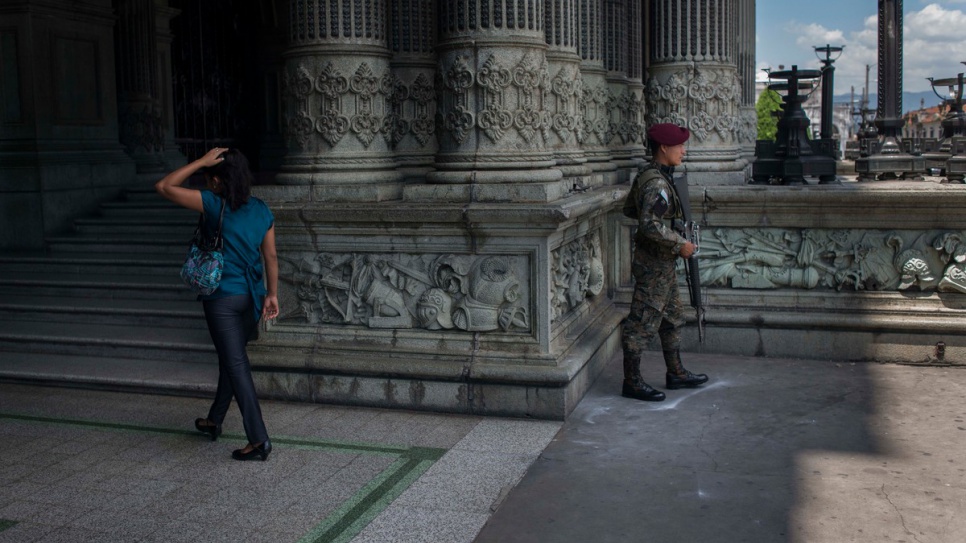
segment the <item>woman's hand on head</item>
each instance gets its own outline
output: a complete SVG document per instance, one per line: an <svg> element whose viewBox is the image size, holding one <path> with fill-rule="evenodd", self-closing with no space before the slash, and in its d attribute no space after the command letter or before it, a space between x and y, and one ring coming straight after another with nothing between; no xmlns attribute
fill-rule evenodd
<svg viewBox="0 0 966 543"><path fill-rule="evenodd" d="M212 167L224 161L223 155L228 151L228 148L215 147L208 151L199 161L202 163L203 167Z"/></svg>

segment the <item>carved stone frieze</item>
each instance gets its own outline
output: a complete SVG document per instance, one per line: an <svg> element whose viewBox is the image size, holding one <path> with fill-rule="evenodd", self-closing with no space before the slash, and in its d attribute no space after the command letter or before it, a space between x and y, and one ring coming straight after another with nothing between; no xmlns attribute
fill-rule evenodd
<svg viewBox="0 0 966 543"><path fill-rule="evenodd" d="M283 118L284 133L291 144L302 149L307 148L313 138L318 137L331 147L335 147L350 133L368 149L377 135L382 134L390 148L394 148L407 134L411 134L421 145L427 145L436 131L434 118L436 99L434 86L424 74L420 73L412 83L408 84L395 73L388 71L376 73L368 63L362 61L351 74L340 70L333 62L325 62L314 76L307 65L300 64L287 73L283 81L283 92L293 106Z"/></svg>
<svg viewBox="0 0 966 543"><path fill-rule="evenodd" d="M505 62L496 55L490 55L475 74L462 56L457 56L451 66L443 74L439 83L445 91L437 116L438 123L441 130L451 135L457 143L463 143L472 129L478 128L492 144L505 143L512 127L524 142L540 145L546 142L553 124L553 112L548 110L551 85L548 64L544 57L528 52L515 66ZM479 89L478 114L474 115L470 108L470 93L475 86Z"/></svg>
<svg viewBox="0 0 966 543"><path fill-rule="evenodd" d="M862 290L889 291L915 289L926 291L966 292L966 233L943 231L922 232L869 230L785 229L720 229L704 229L701 244L701 282L706 286L767 289L787 287L809 289Z"/></svg>
<svg viewBox="0 0 966 543"><path fill-rule="evenodd" d="M600 294L604 287L604 269L599 230L568 243L552 251L551 256L552 291L551 296L551 323L579 306L588 298Z"/></svg>
<svg viewBox="0 0 966 543"><path fill-rule="evenodd" d="M527 258L514 256L428 255L357 253L303 253L281 259L280 279L294 289L304 319L311 324L361 325L371 328L420 328L432 330L449 329L471 332L528 332L530 328Z"/></svg>
<svg viewBox="0 0 966 543"><path fill-rule="evenodd" d="M647 124L652 124L668 122L686 125L698 141L732 143L739 137L741 124L738 111L741 88L737 72L732 68L699 67L691 65L679 68L663 77L649 77L646 88L647 112Z"/></svg>

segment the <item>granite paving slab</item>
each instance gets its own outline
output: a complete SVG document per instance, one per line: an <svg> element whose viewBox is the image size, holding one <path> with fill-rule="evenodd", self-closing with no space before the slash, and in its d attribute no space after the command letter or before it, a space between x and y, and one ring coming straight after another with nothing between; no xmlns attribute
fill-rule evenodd
<svg viewBox="0 0 966 543"><path fill-rule="evenodd" d="M226 420L224 434L214 443L192 429L192 420L206 412L207 399L0 383L0 440L15 444L0 468L0 542L63 541L288 541L304 543L398 541L471 542L508 487L518 481L560 427L559 423L267 401L261 403L274 448L268 462L235 462L229 452L245 443L240 417L234 407Z"/></svg>

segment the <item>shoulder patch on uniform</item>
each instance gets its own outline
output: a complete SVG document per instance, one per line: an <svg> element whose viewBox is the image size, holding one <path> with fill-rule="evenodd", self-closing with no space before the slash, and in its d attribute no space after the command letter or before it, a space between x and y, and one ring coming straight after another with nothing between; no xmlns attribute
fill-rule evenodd
<svg viewBox="0 0 966 543"><path fill-rule="evenodd" d="M652 206L652 211L655 215L662 218L667 211L669 207L669 196L665 189L661 189L661 190Z"/></svg>

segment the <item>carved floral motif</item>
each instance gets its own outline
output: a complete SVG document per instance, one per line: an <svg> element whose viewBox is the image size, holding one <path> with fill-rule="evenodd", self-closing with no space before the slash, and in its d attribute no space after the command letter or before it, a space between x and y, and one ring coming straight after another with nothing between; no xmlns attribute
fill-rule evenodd
<svg viewBox="0 0 966 543"><path fill-rule="evenodd" d="M609 118L608 107L609 97L605 83L601 82L592 87L585 85L580 99L582 123L585 140L592 135L596 137L598 143L605 146L608 141L607 134L609 127Z"/></svg>
<svg viewBox="0 0 966 543"><path fill-rule="evenodd" d="M701 255L701 280L703 285L739 288L777 288L786 287L889 291L910 289L966 292L966 236L958 232L936 232L924 233L868 230L714 229L703 233Z"/></svg>
<svg viewBox="0 0 966 543"><path fill-rule="evenodd" d="M279 278L292 285L299 301L301 313L309 323L359 325L375 328L422 328L431 330L454 329L472 332L503 331L529 331L528 286L520 280L517 271L526 269L523 257L454 255L360 254L303 254L298 260L283 260Z"/></svg>
<svg viewBox="0 0 966 543"><path fill-rule="evenodd" d="M650 77L646 87L648 110L646 118L649 125L668 122L685 125L689 128L696 139L706 142L715 136L721 141L730 142L740 137L742 123L739 118L738 107L741 89L740 80L735 71L691 66L674 72L662 84L659 77Z"/></svg>
<svg viewBox="0 0 966 543"><path fill-rule="evenodd" d="M604 271L599 232L595 232L559 247L551 253L552 290L551 295L551 323L579 306L586 298L600 294L604 286Z"/></svg>
<svg viewBox="0 0 966 543"><path fill-rule="evenodd" d="M551 92L557 103L551 122L553 128L561 139L566 142L570 141L571 135L578 142L583 142L583 123L578 121L581 115L579 99L582 94L582 81L578 76L578 70L571 67L562 67L553 78L550 83Z"/></svg>
<svg viewBox="0 0 966 543"><path fill-rule="evenodd" d="M392 72L375 73L368 63L362 62L350 76L343 73L331 62L326 62L314 77L306 65L299 65L283 77L283 92L290 105L283 119L284 132L292 146L305 149L316 135L331 147L337 146L349 132L367 148L380 132L392 149L410 132L421 145L426 145L435 133L434 113L435 105L435 90L424 74L420 74L410 87Z"/></svg>
<svg viewBox="0 0 966 543"><path fill-rule="evenodd" d="M462 144L475 124L475 117L469 110L467 93L473 85L474 75L463 56L457 56L451 66L442 73L437 72L438 85L443 91L436 116L441 131L450 133L458 144Z"/></svg>

